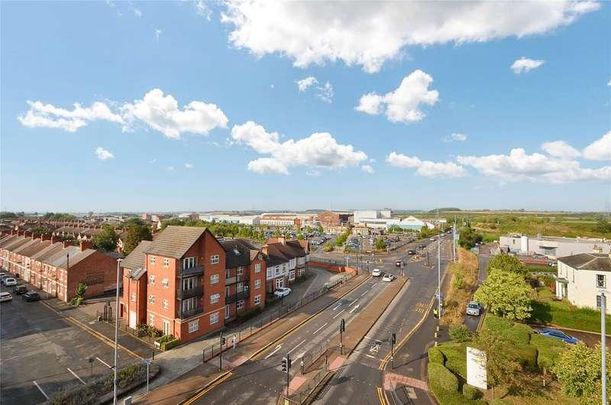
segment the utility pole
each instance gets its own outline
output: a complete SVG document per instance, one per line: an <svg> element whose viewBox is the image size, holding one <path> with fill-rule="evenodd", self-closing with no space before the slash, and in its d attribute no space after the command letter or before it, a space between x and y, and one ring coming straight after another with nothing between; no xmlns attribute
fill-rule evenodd
<svg viewBox="0 0 611 405"><path fill-rule="evenodd" d="M119 315L119 295L120 273L120 264L122 261L122 259L117 259L116 278L116 287L115 310L115 326L114 359L114 365L113 388L113 404L116 405L117 403L117 389L118 367L118 337Z"/></svg>
<svg viewBox="0 0 611 405"><path fill-rule="evenodd" d="M393 333L391 335L391 369L394 369L394 347L396 343L396 335L397 334Z"/></svg>
<svg viewBox="0 0 611 405"><path fill-rule="evenodd" d="M340 322L340 354L343 355L343 334L345 331L345 319L342 318Z"/></svg>
<svg viewBox="0 0 611 405"><path fill-rule="evenodd" d="M441 297L441 246L441 235L439 235L437 239L437 259L438 281L438 304L439 318L437 319L441 320L442 313L441 312L442 308Z"/></svg>
<svg viewBox="0 0 611 405"><path fill-rule="evenodd" d="M606 358L606 297L604 292L601 292L600 298L601 300L601 348L602 356L601 363L602 395L602 404L605 405L607 404L607 381Z"/></svg>
<svg viewBox="0 0 611 405"><path fill-rule="evenodd" d="M221 330L220 334L220 338L219 341L220 345L219 360L219 371L222 371L223 369L223 347L225 343L225 338L223 337L223 333Z"/></svg>

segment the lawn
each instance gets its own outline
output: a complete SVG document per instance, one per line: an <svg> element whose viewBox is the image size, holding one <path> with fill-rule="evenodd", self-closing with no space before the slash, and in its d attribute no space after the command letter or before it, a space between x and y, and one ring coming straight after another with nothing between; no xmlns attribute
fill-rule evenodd
<svg viewBox="0 0 611 405"><path fill-rule="evenodd" d="M528 272L549 273L557 274L557 269L556 267L540 265L526 265Z"/></svg>
<svg viewBox="0 0 611 405"><path fill-rule="evenodd" d="M554 300L554 294L547 288L541 288L537 290L537 297L532 304L533 309L530 321L534 323L551 324L563 327L600 333L600 312L594 309L582 308L577 308L565 300L559 301ZM607 315L606 320L608 324L611 324L611 316Z"/></svg>

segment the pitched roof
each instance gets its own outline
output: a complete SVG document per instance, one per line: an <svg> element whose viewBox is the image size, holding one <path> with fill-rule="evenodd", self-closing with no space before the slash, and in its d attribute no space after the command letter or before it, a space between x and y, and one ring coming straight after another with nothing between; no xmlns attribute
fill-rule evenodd
<svg viewBox="0 0 611 405"><path fill-rule="evenodd" d="M587 253L583 253L575 255L560 258L557 260L573 268L580 270L605 271L611 272L611 258L608 254Z"/></svg>
<svg viewBox="0 0 611 405"><path fill-rule="evenodd" d="M42 250L31 256L31 258L38 261L42 261L58 252L62 249L63 249L63 243L59 242L57 242L48 246Z"/></svg>
<svg viewBox="0 0 611 405"><path fill-rule="evenodd" d="M273 266L289 261L298 257L303 257L307 255L307 252L298 240L291 240L284 243L280 242L266 244L267 250L267 261L268 265Z"/></svg>
<svg viewBox="0 0 611 405"><path fill-rule="evenodd" d="M41 251L52 243L48 240L43 241L37 240L36 240L31 244L26 247L19 249L18 253L22 255L27 257L31 257L32 255Z"/></svg>
<svg viewBox="0 0 611 405"><path fill-rule="evenodd" d="M226 268L230 269L242 266L249 266L253 257L254 258L259 250L243 239L229 239L220 241L226 253Z"/></svg>
<svg viewBox="0 0 611 405"><path fill-rule="evenodd" d="M182 258L189 248L206 232L206 228L200 227L172 226L168 226L162 231L149 247L143 253L168 257L172 257L178 259Z"/></svg>
<svg viewBox="0 0 611 405"><path fill-rule="evenodd" d="M154 242L142 240L137 246L122 262L121 265L124 268L132 269L132 270L140 267L144 267L145 256L145 252L150 246Z"/></svg>

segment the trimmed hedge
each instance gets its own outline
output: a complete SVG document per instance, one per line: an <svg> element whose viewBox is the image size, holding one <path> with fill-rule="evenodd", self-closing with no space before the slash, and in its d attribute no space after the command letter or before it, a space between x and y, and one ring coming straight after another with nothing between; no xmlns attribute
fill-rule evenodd
<svg viewBox="0 0 611 405"><path fill-rule="evenodd" d="M463 395L466 399L473 400L478 399L481 395L480 391L476 388L470 385L464 383L462 393L463 391Z"/></svg>
<svg viewBox="0 0 611 405"><path fill-rule="evenodd" d="M433 386L435 386L441 390L446 391L453 392L457 392L459 385L458 378L449 370L442 365L435 363L429 363L428 368L428 372L429 380Z"/></svg>
<svg viewBox="0 0 611 405"><path fill-rule="evenodd" d="M445 360L444 366L454 373L461 376L464 380L467 377L466 372L466 343L445 343L438 346L439 350L443 353Z"/></svg>
<svg viewBox="0 0 611 405"><path fill-rule="evenodd" d="M490 330L497 332L514 343L520 345L524 345L530 343L531 329L528 325L513 322L513 321L488 314L485 318L484 327Z"/></svg>
<svg viewBox="0 0 611 405"><path fill-rule="evenodd" d="M172 340L171 340L163 342L160 344L160 348L162 351L166 351L171 349L177 346L181 343L179 339L174 339Z"/></svg>
<svg viewBox="0 0 611 405"><path fill-rule="evenodd" d="M429 362L445 365L445 357L442 351L437 347L431 347L428 351L428 358Z"/></svg>

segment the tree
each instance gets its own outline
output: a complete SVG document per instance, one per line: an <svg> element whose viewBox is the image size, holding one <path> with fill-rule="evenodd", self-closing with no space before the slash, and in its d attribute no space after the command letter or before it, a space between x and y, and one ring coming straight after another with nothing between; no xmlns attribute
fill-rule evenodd
<svg viewBox="0 0 611 405"><path fill-rule="evenodd" d="M326 242L323 246L323 251L326 252L330 252L334 250L334 247L332 243L330 242Z"/></svg>
<svg viewBox="0 0 611 405"><path fill-rule="evenodd" d="M378 250L384 250L386 249L386 245L385 241L381 238L377 238L375 242L375 249Z"/></svg>
<svg viewBox="0 0 611 405"><path fill-rule="evenodd" d="M476 347L486 353L486 364L488 379L493 387L502 383L512 386L519 386L521 382L521 365L507 348L512 347L513 343L496 331L485 328L476 336L473 343Z"/></svg>
<svg viewBox="0 0 611 405"><path fill-rule="evenodd" d="M303 234L304 233L299 232L296 236L297 239L300 240L304 240L305 238Z"/></svg>
<svg viewBox="0 0 611 405"><path fill-rule="evenodd" d="M152 233L150 227L146 224L139 218L130 218L126 223L126 231L124 243L123 250L126 255L132 252L136 247L142 240L152 240Z"/></svg>
<svg viewBox="0 0 611 405"><path fill-rule="evenodd" d="M460 237L459 238L459 245L464 248L469 249L473 248L478 244L482 242L483 238L480 234L476 233L470 226L466 226L461 228L459 232Z"/></svg>
<svg viewBox="0 0 611 405"><path fill-rule="evenodd" d="M489 274L486 280L475 293L474 298L485 306L492 314L514 320L523 320L529 318L532 310L530 296L530 288L525 282L523 277L518 274L501 270L495 270Z"/></svg>
<svg viewBox="0 0 611 405"><path fill-rule="evenodd" d="M591 349L582 343L571 346L567 349L561 352L554 365L553 370L562 386L564 392L568 395L574 397L580 397L592 401L592 403L600 403L601 399L601 388L602 384L601 375L601 349L599 345ZM607 351L607 363L611 363L611 357ZM607 370L607 379L611 374ZM611 394L611 387L608 387L609 390Z"/></svg>
<svg viewBox="0 0 611 405"><path fill-rule="evenodd" d="M335 244L336 242L336 246L343 246L346 242L348 238L350 235L350 230L348 230L343 233L339 235L336 239Z"/></svg>
<svg viewBox="0 0 611 405"><path fill-rule="evenodd" d="M99 233L93 237L93 244L96 249L101 249L107 251L112 251L116 248L119 237L111 225L106 224L103 227L100 233Z"/></svg>
<svg viewBox="0 0 611 405"><path fill-rule="evenodd" d="M526 275L528 271L526 267L519 260L516 256L511 255L504 253L496 255L489 261L488 265L488 269L489 273L490 273L496 270L500 270L518 274L522 276Z"/></svg>
<svg viewBox="0 0 611 405"><path fill-rule="evenodd" d="M82 301L84 300L84 296L88 287L87 284L83 283L78 283L78 284L75 290L75 297L71 299L71 304L75 306L77 306L81 305Z"/></svg>

